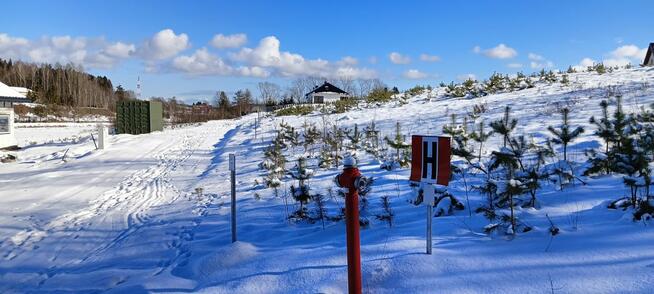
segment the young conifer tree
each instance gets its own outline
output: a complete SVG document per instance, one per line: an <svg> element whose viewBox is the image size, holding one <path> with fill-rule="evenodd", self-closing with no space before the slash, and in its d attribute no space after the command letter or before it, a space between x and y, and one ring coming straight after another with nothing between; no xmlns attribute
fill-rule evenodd
<svg viewBox="0 0 654 294"><path fill-rule="evenodd" d="M292 185L291 188L291 193L295 200L300 203L300 208L296 211L295 216L301 219L307 218L307 213L306 209L304 205L308 203L311 199L310 189L306 182L308 180L313 176L313 171L306 168L306 159L300 156L294 170L290 172L291 177L297 180L298 184L297 188Z"/></svg>
<svg viewBox="0 0 654 294"><path fill-rule="evenodd" d="M406 152L410 146L409 144L405 143L403 135L401 131L401 127L399 121L396 124L396 133L394 139L391 140L390 138L386 137L385 138L386 143L392 148L396 150L396 159L400 166L404 167L408 165L408 160L401 157L402 152Z"/></svg>
<svg viewBox="0 0 654 294"><path fill-rule="evenodd" d="M494 132L503 136L503 147L507 147L511 134L517 125L517 119L510 117L510 110L511 110L510 106L506 106L503 118L499 120L491 122L490 125Z"/></svg>
<svg viewBox="0 0 654 294"><path fill-rule="evenodd" d="M325 218L327 218L327 211L325 205L325 197L321 194L317 194L312 196L313 200L315 204L315 213L316 217L315 218L320 220L322 224L323 230L325 227Z"/></svg>
<svg viewBox="0 0 654 294"><path fill-rule="evenodd" d="M549 125L548 129L555 137L551 140L556 144L560 144L563 148L563 158L567 163L567 146L571 143L584 132L584 128L579 126L575 128L571 127L569 123L569 108L563 108L562 113L562 124L557 128Z"/></svg>
<svg viewBox="0 0 654 294"><path fill-rule="evenodd" d="M516 178L516 171L519 167L519 163L514 152L504 147L502 150L492 152L492 162L490 168L494 169L501 166L504 167L506 174L506 181L500 196L501 196L500 203L507 203L510 209L510 214L509 218L510 222L510 228L506 231L510 234L515 234L516 228L516 221L514 209L514 197L525 193L525 187L523 183Z"/></svg>
<svg viewBox="0 0 654 294"><path fill-rule="evenodd" d="M493 131L485 132L485 125L483 121L476 125L477 126L470 135L471 139L479 144L478 158L478 162L482 160L482 155L483 147L484 143L488 140L493 133Z"/></svg>
<svg viewBox="0 0 654 294"><path fill-rule="evenodd" d="M593 115L588 122L595 125L597 129L594 134L602 139L605 143L605 153L609 153L610 144L614 138L615 132L613 125L609 117L608 108L608 101L604 100L600 102L600 106L602 110L602 118L596 119Z"/></svg>
<svg viewBox="0 0 654 294"><path fill-rule="evenodd" d="M319 131L315 125L306 125L305 123L304 133L303 135L304 139L303 146L304 144L304 149L305 153L312 150L313 145L316 144L321 135L320 131Z"/></svg>
<svg viewBox="0 0 654 294"><path fill-rule="evenodd" d="M361 149L361 145L364 137L363 138L363 133L359 131L358 126L356 123L353 130L347 130L345 133L350 142L349 148L352 150L356 151Z"/></svg>
<svg viewBox="0 0 654 294"><path fill-rule="evenodd" d="M270 146L268 146L264 152L264 160L260 166L268 171L265 181L267 187L275 188L275 194L277 189L281 184L281 180L286 172L285 163L286 165L286 158L283 152L282 148L283 140L281 140L279 136L275 138Z"/></svg>

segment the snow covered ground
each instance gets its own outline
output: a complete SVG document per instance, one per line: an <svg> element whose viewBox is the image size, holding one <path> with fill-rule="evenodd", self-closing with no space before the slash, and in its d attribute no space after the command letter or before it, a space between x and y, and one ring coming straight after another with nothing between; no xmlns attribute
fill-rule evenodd
<svg viewBox="0 0 654 294"><path fill-rule="evenodd" d="M44 128L17 128L17 135L26 148L16 153L19 162L0 165L0 292L59 291L91 292L108 290L118 293L155 291L229 293L342 293L347 291L344 222L327 221L324 230L320 223L288 222L286 209L296 209L284 192L294 181L287 177L277 198L271 190L254 183L266 173L258 166L281 121L300 128L306 121L319 127L363 127L374 121L384 135L392 136L398 120L406 137L415 134L439 134L453 113L462 118L474 105L484 104L488 110L480 116L488 122L500 118L507 104L519 120L517 134L531 135L537 142L549 136L545 126L560 124L559 108L572 107L571 124L585 126L588 131L569 148L572 161L584 161L583 149L602 146L587 118L600 115L599 104L609 90L622 92L626 110L635 111L654 102L654 70L632 69L599 75L588 73L572 74L571 85L540 85L532 89L471 99L442 98L439 89L411 98L407 105L390 104L333 115L312 114L304 117L265 117L255 132L253 115L235 121L218 121L139 136L113 135L110 149L97 152L89 138L92 127L67 126L52 132ZM361 232L364 293L651 293L654 283L654 231L648 222L633 222L625 212L606 209L607 203L628 193L619 176L584 178L588 185L575 184L559 192L555 185L547 184L539 191L540 209L518 209L519 217L535 229L512 237L482 232L488 221L482 216L468 211L484 204L486 199L473 191L468 192L470 206L452 215L434 218L434 255L424 255L425 207L410 204L415 195L408 183L408 169L381 170L377 161L362 153L360 166L363 174L376 179L368 197L370 226ZM229 153L237 154L238 242L230 244L229 175L226 159ZM326 194L338 169L319 169L314 158L308 161L316 173L309 183L314 191ZM373 216L382 211L380 197L389 195L395 216L392 228ZM465 199L465 183L457 177L448 188L458 199ZM343 204L337 197L328 201L328 214L335 215ZM288 151L289 169L303 152L300 147ZM562 232L550 237L547 215ZM495 149L502 139L494 136L487 150Z"/></svg>

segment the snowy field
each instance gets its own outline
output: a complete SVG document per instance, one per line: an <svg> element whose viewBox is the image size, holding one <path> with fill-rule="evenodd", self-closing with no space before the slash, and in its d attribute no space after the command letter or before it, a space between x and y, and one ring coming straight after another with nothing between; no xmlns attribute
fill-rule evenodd
<svg viewBox="0 0 654 294"><path fill-rule="evenodd" d="M488 110L478 119L489 122L501 118L506 105L512 106L512 115L519 120L516 134L530 135L538 142L550 136L546 126L560 124L560 108L571 107L570 124L584 126L587 131L569 147L569 160L584 162L584 149L603 147L587 119L601 115L599 104L610 88L623 94L625 111L635 111L654 102L654 70L632 69L599 75L588 73L571 74L571 85L542 85L526 90L471 99L443 98L441 88L412 98L404 105L391 104L325 116L317 112L303 117L265 117L255 131L255 115L232 121L217 121L138 136L124 135L112 136L110 149L97 151L89 137L95 125L85 124L48 128L35 126L17 128L17 138L24 149L15 153L19 161L0 165L0 293L45 292L88 292L109 291L116 293L165 292L254 293L347 293L347 275L344 222L292 222L286 219L288 209L296 210L294 201L284 193L295 180L285 177L278 195L259 184L266 172L258 166L282 121L301 129L303 124L312 123L320 128L366 126L374 121L384 136L392 136L399 121L404 135L438 135L453 113L462 118L475 105L484 104ZM488 220L473 210L485 204L485 197L469 190L465 209L449 215L434 218L434 255L425 255L425 206L413 206L414 190L408 185L409 169L380 170L379 162L362 152L359 165L364 175L376 178L368 198L369 227L361 230L363 285L365 293L651 293L654 288L654 232L651 222L634 222L626 211L606 209L608 202L628 194L620 175L582 178L587 184L576 183L559 192L557 184L544 184L538 195L541 208L518 208L517 215L534 230L513 236L483 233ZM231 245L228 153L237 154L238 242ZM316 172L309 182L315 192L326 194L338 169L318 169L316 157L309 160L309 167ZM395 215L392 227L373 216L382 212L380 198L388 195ZM474 176L465 183L459 176L450 183L449 191L460 200L465 199L467 185L476 180ZM334 216L344 203L337 197L327 201L327 213ZM304 150L298 147L287 150L289 169ZM502 138L493 135L487 150L496 150ZM554 238L549 234L550 223L546 214L561 231Z"/></svg>

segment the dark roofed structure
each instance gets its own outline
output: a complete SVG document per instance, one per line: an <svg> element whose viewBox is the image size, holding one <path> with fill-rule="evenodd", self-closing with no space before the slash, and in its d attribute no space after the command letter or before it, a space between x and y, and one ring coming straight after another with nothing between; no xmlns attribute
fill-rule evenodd
<svg viewBox="0 0 654 294"><path fill-rule="evenodd" d="M654 43L650 43L643 63L643 66L654 66Z"/></svg>
<svg viewBox="0 0 654 294"><path fill-rule="evenodd" d="M328 82L325 81L323 85L319 86L317 86L310 92L305 95L305 96L313 93L330 92L345 94L349 94L348 93L341 89Z"/></svg>
<svg viewBox="0 0 654 294"><path fill-rule="evenodd" d="M328 82L325 81L321 86L317 86L311 91L305 95L305 100L309 103L319 103L334 102L340 100L348 99L350 96L350 94Z"/></svg>

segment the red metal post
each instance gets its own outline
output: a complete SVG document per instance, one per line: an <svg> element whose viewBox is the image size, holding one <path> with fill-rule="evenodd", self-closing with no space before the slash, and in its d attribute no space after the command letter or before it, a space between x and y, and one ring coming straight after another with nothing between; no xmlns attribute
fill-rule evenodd
<svg viewBox="0 0 654 294"><path fill-rule="evenodd" d="M350 294L362 294L362 281L360 255L360 232L358 195L357 190L352 187L348 187L350 192L346 195L346 224L347 246L348 279L348 290Z"/></svg>

